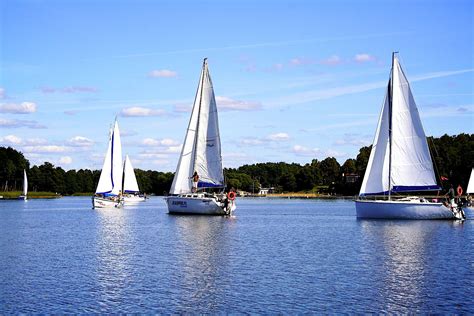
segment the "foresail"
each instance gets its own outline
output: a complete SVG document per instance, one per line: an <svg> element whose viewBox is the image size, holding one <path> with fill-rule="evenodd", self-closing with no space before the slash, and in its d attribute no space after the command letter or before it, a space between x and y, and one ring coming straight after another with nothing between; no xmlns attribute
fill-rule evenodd
<svg viewBox="0 0 474 316"><path fill-rule="evenodd" d="M374 140L367 167L359 194L362 196L367 195L382 194L387 193L389 189L388 180L388 159L389 145L388 141L389 135L388 129L389 125L389 93L390 83L389 83L384 103L380 115Z"/></svg>
<svg viewBox="0 0 474 316"><path fill-rule="evenodd" d="M170 194L178 194L191 192L192 184L191 177L194 172L195 148L195 142L198 120L202 87L202 82L204 74L204 70L203 68L198 86L186 134L174 178L170 190Z"/></svg>
<svg viewBox="0 0 474 316"><path fill-rule="evenodd" d="M124 185L123 192L126 193L130 193L139 192L139 189L134 170L128 155L127 155L125 160L124 171Z"/></svg>
<svg viewBox="0 0 474 316"><path fill-rule="evenodd" d="M412 94L408 81L403 72L397 58L394 58L393 74L392 121L391 186L393 192L432 190L439 189L436 179L427 141L415 101Z"/></svg>
<svg viewBox="0 0 474 316"><path fill-rule="evenodd" d="M205 59L203 71L201 102L198 124L198 133L196 139L196 146L195 169L199 176L198 187L224 187L224 179L222 167L221 149L221 145L219 132L218 115L215 97L211 78L208 69L206 60Z"/></svg>
<svg viewBox="0 0 474 316"><path fill-rule="evenodd" d="M121 145L120 134L117 122L115 122L114 128L110 136L107 150L97 188L95 193L104 194L108 193L114 195L118 195L121 190L122 182L122 175L123 171L122 166L122 154Z"/></svg>
<svg viewBox="0 0 474 316"><path fill-rule="evenodd" d="M474 193L474 168L472 168L468 184L466 191L467 194L470 194Z"/></svg>
<svg viewBox="0 0 474 316"><path fill-rule="evenodd" d="M24 170L24 174L23 189L23 195L26 196L28 191L28 181L27 177L26 170Z"/></svg>

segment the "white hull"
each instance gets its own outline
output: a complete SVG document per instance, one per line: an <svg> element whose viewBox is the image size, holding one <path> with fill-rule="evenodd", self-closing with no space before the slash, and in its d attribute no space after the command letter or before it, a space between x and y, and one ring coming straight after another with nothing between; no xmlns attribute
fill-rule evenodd
<svg viewBox="0 0 474 316"><path fill-rule="evenodd" d="M137 203L146 201L146 198L143 196L138 196L132 195L128 196L127 195L123 196L124 203Z"/></svg>
<svg viewBox="0 0 474 316"><path fill-rule="evenodd" d="M168 212L172 214L189 214L212 215L230 215L236 208L235 202L230 200L226 210L222 202L213 197L207 197L200 195L195 196L197 197L179 196L173 196L165 198L168 206Z"/></svg>
<svg viewBox="0 0 474 316"><path fill-rule="evenodd" d="M402 201L362 200L356 200L356 210L358 218L387 219L456 219L452 211L441 203L434 203L425 201L423 202L413 200L409 201Z"/></svg>
<svg viewBox="0 0 474 316"><path fill-rule="evenodd" d="M93 205L93 209L100 208L119 208L123 206L123 200L117 201L105 198L93 197L93 202L92 200Z"/></svg>

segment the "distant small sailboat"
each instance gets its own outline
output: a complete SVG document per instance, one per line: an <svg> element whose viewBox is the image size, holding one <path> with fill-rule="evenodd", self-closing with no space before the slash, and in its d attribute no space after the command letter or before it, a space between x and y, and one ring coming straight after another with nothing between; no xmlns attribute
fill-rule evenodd
<svg viewBox="0 0 474 316"><path fill-rule="evenodd" d="M392 194L407 192L420 191L441 190L437 183L427 141L413 96L407 79L400 65L398 58L394 52L392 56L392 67L391 74L386 91L385 101L380 116L371 153L360 191L359 197L356 201L357 218L406 219L463 219L462 208L446 206L442 203L429 201L421 197L405 197L393 199ZM387 195L389 200L374 200L364 199L370 195Z"/></svg>
<svg viewBox="0 0 474 316"><path fill-rule="evenodd" d="M474 218L474 202L471 195L474 194L474 168L472 168L468 184L466 191L467 199L467 201L465 209L467 218L471 219Z"/></svg>
<svg viewBox="0 0 474 316"><path fill-rule="evenodd" d="M124 203L128 203L141 202L146 201L146 197L140 193L139 187L133 167L128 155L127 154L124 165L123 180L123 195Z"/></svg>
<svg viewBox="0 0 474 316"><path fill-rule="evenodd" d="M123 173L122 162L122 152L120 135L118 123L116 120L113 127L111 130L109 138L108 147L104 161L96 192L92 199L93 203L93 208L104 208L119 207L123 206L122 191L122 177Z"/></svg>
<svg viewBox="0 0 474 316"><path fill-rule="evenodd" d="M199 83L189 123L184 143L170 191L171 196L165 198L169 213L187 214L230 215L236 209L234 192L224 193L225 184L222 166L221 145L219 132L217 107L212 83L208 68L207 59L204 59ZM217 195L200 191L207 188L211 188L221 190ZM193 188L193 182L197 184Z"/></svg>
<svg viewBox="0 0 474 316"><path fill-rule="evenodd" d="M27 200L28 186L28 181L27 177L26 170L24 170L23 188L22 196L21 194L18 198L26 201Z"/></svg>

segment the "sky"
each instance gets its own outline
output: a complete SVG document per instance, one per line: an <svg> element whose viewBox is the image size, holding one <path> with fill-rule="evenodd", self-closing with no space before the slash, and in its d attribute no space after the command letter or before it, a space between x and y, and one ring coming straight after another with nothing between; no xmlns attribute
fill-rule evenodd
<svg viewBox="0 0 474 316"><path fill-rule="evenodd" d="M294 162L302 164L334 156L341 164L347 159L356 157L360 148L372 143L390 71L392 51L397 51L418 107L426 135L435 136L474 133L474 0L329 1L293 0L234 1L68 0L1 0L0 5L0 146L10 146L22 152L33 166L47 161L66 170L85 168L101 169L107 147L109 130L116 117L120 126L123 153L128 154L135 168L163 171L175 171L197 87L203 59L207 57L218 106L224 168L262 162Z"/></svg>

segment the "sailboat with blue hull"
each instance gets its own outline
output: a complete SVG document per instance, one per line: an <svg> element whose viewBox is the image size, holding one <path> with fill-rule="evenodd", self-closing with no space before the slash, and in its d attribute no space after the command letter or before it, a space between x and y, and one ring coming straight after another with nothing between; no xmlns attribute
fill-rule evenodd
<svg viewBox="0 0 474 316"><path fill-rule="evenodd" d="M398 194L411 192L430 191L436 191L441 189L437 183L434 168L426 138L416 104L407 79L401 67L397 54L393 52L391 74L386 91L386 96L379 120L368 164L360 190L359 197L356 201L357 218L402 219L463 219L463 211L457 205L453 206L448 205L416 196L408 196L402 197ZM384 199L371 199L371 196L384 197Z"/></svg>
<svg viewBox="0 0 474 316"><path fill-rule="evenodd" d="M104 161L101 173L95 194L92 198L93 208L115 208L123 206L122 189L122 179L123 175L122 158L122 150L121 141L118 123L116 120L109 135L108 147Z"/></svg>

